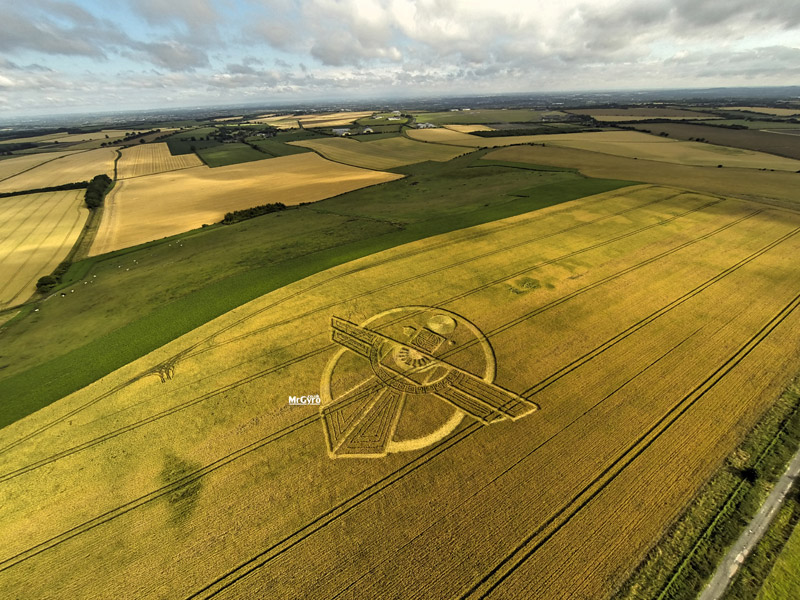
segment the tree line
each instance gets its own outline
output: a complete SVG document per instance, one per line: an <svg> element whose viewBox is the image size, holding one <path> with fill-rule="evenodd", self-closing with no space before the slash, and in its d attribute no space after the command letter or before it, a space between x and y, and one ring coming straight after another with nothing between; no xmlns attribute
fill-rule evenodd
<svg viewBox="0 0 800 600"><path fill-rule="evenodd" d="M238 210L226 213L222 221L223 224L231 224L266 214L282 211L288 208L286 205L280 202L275 202L257 206L246 209Z"/></svg>
<svg viewBox="0 0 800 600"><path fill-rule="evenodd" d="M95 176L88 184L85 196L85 203L89 209L95 209L102 206L105 195L109 190L113 182L111 178L105 174L101 174Z"/></svg>
<svg viewBox="0 0 800 600"><path fill-rule="evenodd" d="M21 195L25 195L37 193L58 191L87 188L89 184L88 180L79 182L70 183L42 188L0 193L0 198L3 198Z"/></svg>

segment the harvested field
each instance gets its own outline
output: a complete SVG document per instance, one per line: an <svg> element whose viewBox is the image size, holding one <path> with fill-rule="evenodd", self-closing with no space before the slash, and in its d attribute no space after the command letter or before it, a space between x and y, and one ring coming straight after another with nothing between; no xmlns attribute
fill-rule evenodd
<svg viewBox="0 0 800 600"><path fill-rule="evenodd" d="M11 177L0 181L0 192L20 191L55 186L67 183L89 180L96 175L104 173L113 176L113 165L116 154L115 150L108 148L87 151L67 154L55 160L42 163L40 165ZM53 154L47 154L48 159Z"/></svg>
<svg viewBox="0 0 800 600"><path fill-rule="evenodd" d="M0 159L0 186L6 180L23 172L43 164L60 158L72 154L72 152L63 151L65 152L53 152L10 157Z"/></svg>
<svg viewBox="0 0 800 600"><path fill-rule="evenodd" d="M110 129L87 133L79 133L71 134L64 132L31 137L26 137L4 140L1 143L20 142L29 142L42 143L58 141L60 143L71 143L84 142L98 140L119 138L133 132L132 130Z"/></svg>
<svg viewBox="0 0 800 600"><path fill-rule="evenodd" d="M291 142L290 145L309 148L334 161L361 167L380 170L431 160L443 162L464 154L467 150L436 144L425 144L402 137L388 138L362 142L343 138L328 138Z"/></svg>
<svg viewBox="0 0 800 600"><path fill-rule="evenodd" d="M281 116L272 116L261 118L253 119L247 122L257 124L267 124L275 127L279 129L292 129L300 127L295 117L283 115Z"/></svg>
<svg viewBox="0 0 800 600"><path fill-rule="evenodd" d="M724 107L724 110L729 110L744 111L754 113L765 114L783 117L796 116L800 116L800 108L781 108L767 107L745 106L740 106L736 107Z"/></svg>
<svg viewBox="0 0 800 600"><path fill-rule="evenodd" d="M298 115L294 117L298 121L305 127L312 128L331 127L351 124L361 118L367 117L372 115L373 111L363 111L359 112L343 112L323 114L317 114L317 113Z"/></svg>
<svg viewBox="0 0 800 600"><path fill-rule="evenodd" d="M634 131L608 131L598 132L511 136L499 138L485 138L441 129L408 131L408 135L414 139L456 145L487 148L523 144L543 144L580 149L625 157L696 166L716 166L793 171L800 171L800 160L786 158L755 151L696 142L679 141Z"/></svg>
<svg viewBox="0 0 800 600"><path fill-rule="evenodd" d="M751 169L722 169L681 165L645 160L638 160L582 150L547 145L547 146L524 146L500 149L486 155L487 160L527 163L560 167L576 168L585 175L592 177L602 177L632 180L664 185L679 185L686 188L716 194L720 194L782 205L796 209L800 204L796 191L800 174L784 172L755 171Z"/></svg>
<svg viewBox="0 0 800 600"><path fill-rule="evenodd" d="M494 129L489 126L480 124L466 125L451 124L443 126L447 129L458 132L467 133L471 133L477 131L491 131Z"/></svg>
<svg viewBox="0 0 800 600"><path fill-rule="evenodd" d="M466 133L445 128L437 128L433 129L410 129L406 131L406 135L412 139L425 142L477 147L484 143L490 144L496 141L495 139L483 138Z"/></svg>
<svg viewBox="0 0 800 600"><path fill-rule="evenodd" d="M800 137L788 135L776 135L772 132L749 129L745 130L730 129L696 124L670 123L649 123L633 126L638 129L651 132L655 135L666 134L673 138L685 140L692 138L702 138L713 144L774 154L800 160ZM796 125L796 132L800 134L800 125ZM794 133L794 131L781 129L785 133Z"/></svg>
<svg viewBox="0 0 800 600"><path fill-rule="evenodd" d="M291 205L318 200L370 185L396 179L399 175L365 170L330 162L311 152L289 156L233 165L211 169L203 166L120 181L108 196L101 226L91 252L95 255L180 233L221 220L226 212L268 203L280 202Z"/></svg>
<svg viewBox="0 0 800 600"><path fill-rule="evenodd" d="M88 216L88 211L83 202L84 189L24 195L0 199L0 309L23 302L35 292L36 281L42 276L50 274L67 254L75 242Z"/></svg>
<svg viewBox="0 0 800 600"><path fill-rule="evenodd" d="M167 143L152 143L125 148L122 152L122 156L118 163L118 178L123 179L148 175L204 165L196 154L171 155Z"/></svg>
<svg viewBox="0 0 800 600"><path fill-rule="evenodd" d="M0 432L0 528L5 540L0 557L0 595L42 597L57 588L63 596L87 598L383 598L607 598L695 493L800 366L800 287L795 258L800 249L800 216L739 201L643 185L416 242L322 272L249 303ZM320 393L324 415L338 410L349 387L370 391L372 364L357 353L359 345L331 331L347 331L350 322L382 353L400 335L404 341L385 360L424 362L428 352L458 375L448 385L469 381L473 394L519 394L518 405L539 410L486 423L440 398L407 392L400 410L391 391L367 405L354 396L356 423L342 432L320 415L320 406L289 406L288 397ZM337 431L371 458L329 456ZM374 406L376 429L360 427ZM429 350L410 355L414 339Z"/></svg>

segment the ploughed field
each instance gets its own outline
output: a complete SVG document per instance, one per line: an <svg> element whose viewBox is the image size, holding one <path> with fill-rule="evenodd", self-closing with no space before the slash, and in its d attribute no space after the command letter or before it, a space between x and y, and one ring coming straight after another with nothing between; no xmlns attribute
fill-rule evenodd
<svg viewBox="0 0 800 600"><path fill-rule="evenodd" d="M609 597L765 409L800 364L800 276L795 265L800 246L800 215L743 200L642 184L407 244L323 271L245 304L100 380L0 431L0 596L108 598L549 598ZM289 405L289 397L320 395L322 406Z"/></svg>

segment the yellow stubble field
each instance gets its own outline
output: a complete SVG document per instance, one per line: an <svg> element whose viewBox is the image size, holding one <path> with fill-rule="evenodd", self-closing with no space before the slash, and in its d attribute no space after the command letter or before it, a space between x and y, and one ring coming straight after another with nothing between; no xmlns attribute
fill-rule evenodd
<svg viewBox="0 0 800 600"><path fill-rule="evenodd" d="M171 155L167 143L151 143L131 147L122 150L120 159L118 163L118 179L125 179L193 167L202 166L203 163L196 154Z"/></svg>
<svg viewBox="0 0 800 600"><path fill-rule="evenodd" d="M88 210L84 204L84 189L23 195L0 199L0 308L22 303L35 292L35 285L39 277L50 274L66 255L76 240L88 216Z"/></svg>
<svg viewBox="0 0 800 600"><path fill-rule="evenodd" d="M401 177L395 174L371 171L328 161L311 152L289 156L224 166L212 169L202 166L119 181L106 199L102 223L90 253L95 255L180 233L221 220L226 212L269 203L281 202L288 205L310 202Z"/></svg>
<svg viewBox="0 0 800 600"><path fill-rule="evenodd" d="M0 192L19 191L42 188L75 182L91 180L95 175L104 174L113 175L113 164L117 152L109 147L80 152L70 153L54 160L49 160L1 181L0 182Z"/></svg>
<svg viewBox="0 0 800 600"><path fill-rule="evenodd" d="M471 133L477 131L491 131L494 129L487 125L476 124L466 125L452 124L444 125L443 127L450 130L463 133Z"/></svg>
<svg viewBox="0 0 800 600"><path fill-rule="evenodd" d="M800 276L795 265L800 242L798 213L667 187L637 186L416 242L327 270L248 303L0 432L0 530L5 541L0 558L0 595L156 598L515 598L608 597L800 367ZM318 395L322 406L291 405L288 398Z"/></svg>

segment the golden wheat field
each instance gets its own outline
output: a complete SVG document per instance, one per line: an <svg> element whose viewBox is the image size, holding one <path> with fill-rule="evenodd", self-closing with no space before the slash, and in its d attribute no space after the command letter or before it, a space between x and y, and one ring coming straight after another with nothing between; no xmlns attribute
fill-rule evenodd
<svg viewBox="0 0 800 600"><path fill-rule="evenodd" d="M319 200L371 185L395 179L401 175L366 170L328 161L311 152L214 168L201 166L119 181L106 199L102 222L90 254L95 255L180 233L208 224L221 221L226 212L276 202L292 205Z"/></svg>
<svg viewBox="0 0 800 600"><path fill-rule="evenodd" d="M8 178L0 181L0 192L21 191L42 188L75 182L91 180L95 175L104 174L113 175L113 164L117 152L109 147L86 151L66 154L59 158L45 162Z"/></svg>
<svg viewBox="0 0 800 600"><path fill-rule="evenodd" d="M375 113L372 111L343 111L345 112L327 113L316 113L296 115L294 118L298 121L305 127L329 127L352 124L358 119L365 117L369 117Z"/></svg>
<svg viewBox="0 0 800 600"><path fill-rule="evenodd" d="M639 160L549 144L545 146L530 145L501 148L484 155L484 159L572 168L576 168L583 174L590 177L604 177L666 185L677 185L694 190L733 196L746 199L797 208L800 201L795 190L800 180L800 174L783 171L765 171L741 168L728 168L724 169L674 164L650 160Z"/></svg>
<svg viewBox="0 0 800 600"><path fill-rule="evenodd" d="M371 169L390 169L396 167L430 160L443 162L464 154L467 150L439 144L426 144L402 137L393 137L371 141L359 141L342 138L325 138L290 142L288 144L309 148L329 159L338 162Z"/></svg>
<svg viewBox="0 0 800 600"><path fill-rule="evenodd" d="M0 307L12 306L23 302L35 292L35 284L39 277L50 274L67 254L77 238L88 216L88 210L83 203L84 189L23 195L0 199Z"/></svg>
<svg viewBox="0 0 800 600"><path fill-rule="evenodd" d="M607 598L775 398L785 379L800 367L800 279L796 266L800 237L799 213L719 196L643 184L404 245L313 275L242 306L0 432L0 597L48 597L53 591L70 598L432 598ZM288 397L321 395L322 406L290 405Z"/></svg>
<svg viewBox="0 0 800 600"><path fill-rule="evenodd" d="M291 129L299 127L297 119L292 116L281 115L279 116L270 115L265 117L261 117L249 120L248 123L268 124L279 129Z"/></svg>
<svg viewBox="0 0 800 600"><path fill-rule="evenodd" d="M70 134L65 132L41 135L40 136L17 138L7 140L7 142L33 142L42 143L58 141L60 143L72 143L108 139L116 139L134 132L130 130L109 129L87 133L80 133Z"/></svg>
<svg viewBox="0 0 800 600"><path fill-rule="evenodd" d="M4 181L21 173L48 162L73 154L73 152L62 151L62 152L43 153L17 156L0 160L0 185Z"/></svg>
<svg viewBox="0 0 800 600"><path fill-rule="evenodd" d="M409 130L408 135L413 139L430 142L463 146L490 148L526 144L541 144L578 149L624 157L695 166L716 166L756 169L770 169L794 172L800 170L800 161L761 152L697 142L675 140L634 131L610 131L579 133L512 136L496 138L482 138L463 133L439 129Z"/></svg>
<svg viewBox="0 0 800 600"><path fill-rule="evenodd" d="M204 165L195 153L172 156L166 143L153 143L135 146L122 150L120 159L117 166L119 179L125 179Z"/></svg>
<svg viewBox="0 0 800 600"><path fill-rule="evenodd" d="M494 129L488 125L476 124L467 125L451 124L442 126L446 129L458 132L465 133L471 133L477 131L491 131Z"/></svg>

